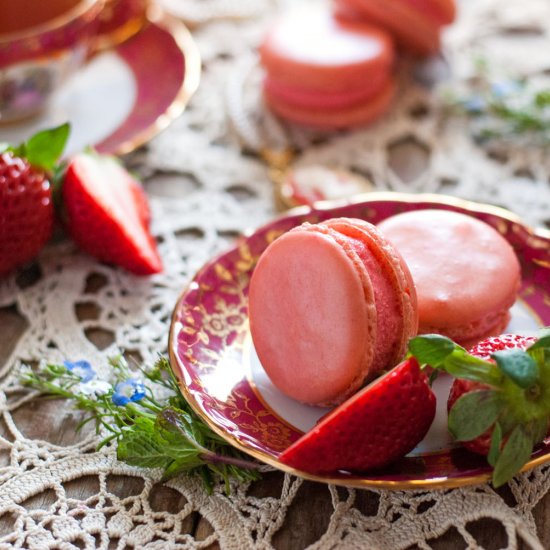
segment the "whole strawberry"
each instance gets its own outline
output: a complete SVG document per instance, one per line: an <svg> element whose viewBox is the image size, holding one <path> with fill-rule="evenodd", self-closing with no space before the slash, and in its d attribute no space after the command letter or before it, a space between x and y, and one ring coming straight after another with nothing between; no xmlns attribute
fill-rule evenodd
<svg viewBox="0 0 550 550"><path fill-rule="evenodd" d="M421 371L417 361L413 358L406 360L340 405L320 420L318 424L283 452L279 458L281 462L304 472L317 473L335 472L339 470L362 471L386 465L410 452L425 436L434 418L436 401L425 374Z"/></svg>
<svg viewBox="0 0 550 550"><path fill-rule="evenodd" d="M156 244L149 231L150 214L147 199L141 186L115 158L89 152L78 154L71 159L66 170L62 189L66 227L68 232L81 249L102 261L120 266L136 274L145 275L156 273L162 270L162 263L156 248Z"/></svg>
<svg viewBox="0 0 550 550"><path fill-rule="evenodd" d="M63 151L69 132L69 126L65 124L56 128L38 133L23 144L16 147L0 144L0 276L4 275L34 258L51 236L54 222L54 209L52 195L51 175L57 160Z"/></svg>
<svg viewBox="0 0 550 550"><path fill-rule="evenodd" d="M533 337L514 334L505 334L500 336L490 338L481 342L469 351L471 355L482 359L490 360L493 353L509 349L516 349L525 350L537 340ZM492 389L488 385L470 380L456 378L452 385L447 404L447 409L450 412L456 401L463 395L475 391ZM487 456L490 451L492 431L492 426L473 440L461 442L463 446L473 452Z"/></svg>
<svg viewBox="0 0 550 550"><path fill-rule="evenodd" d="M550 329L542 329L539 339L515 335L504 335L486 340L473 348L471 354L447 338L437 335L425 335L412 339L409 345L410 352L421 362L448 373L456 378L450 393L448 404L449 413L448 428L453 437L468 449L487 456L488 463L493 467L493 485L497 487L503 484L519 471L529 459L535 446L545 440L550 422Z"/></svg>

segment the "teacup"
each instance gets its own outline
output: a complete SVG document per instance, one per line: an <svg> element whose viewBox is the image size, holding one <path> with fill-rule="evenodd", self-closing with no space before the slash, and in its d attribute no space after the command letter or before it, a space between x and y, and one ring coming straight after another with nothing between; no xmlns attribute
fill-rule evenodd
<svg viewBox="0 0 550 550"><path fill-rule="evenodd" d="M135 34L142 28L146 21L146 13L151 0L105 0L104 7L99 16L100 22L97 35L94 46L96 50L102 50L108 48L125 41Z"/></svg>
<svg viewBox="0 0 550 550"><path fill-rule="evenodd" d="M0 17L0 123L15 121L33 116L43 110L51 96L70 75L84 63L89 52L99 24L99 16L105 0L2 0L2 13Z"/></svg>

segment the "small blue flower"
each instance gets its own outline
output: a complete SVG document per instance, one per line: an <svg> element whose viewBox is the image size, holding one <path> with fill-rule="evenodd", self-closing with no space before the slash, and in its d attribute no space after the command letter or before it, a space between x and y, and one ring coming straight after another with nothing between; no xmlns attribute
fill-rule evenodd
<svg viewBox="0 0 550 550"><path fill-rule="evenodd" d="M64 365L68 371L80 377L80 378L84 383L88 382L94 378L96 374L94 370L89 362L84 360L83 360L73 362L69 361L64 361Z"/></svg>
<svg viewBox="0 0 550 550"><path fill-rule="evenodd" d="M145 386L141 380L133 378L130 378L122 382L117 383L115 387L115 391L112 396L113 403L118 406L124 406L131 402L137 402L144 398L146 394Z"/></svg>
<svg viewBox="0 0 550 550"><path fill-rule="evenodd" d="M492 93L495 97L499 99L503 99L517 93L521 88L520 84L517 81L509 80L502 81L496 82L491 85L491 89Z"/></svg>
<svg viewBox="0 0 550 550"><path fill-rule="evenodd" d="M471 114L481 114L486 107L486 103L485 99L478 95L475 95L463 102L463 106L466 111Z"/></svg>

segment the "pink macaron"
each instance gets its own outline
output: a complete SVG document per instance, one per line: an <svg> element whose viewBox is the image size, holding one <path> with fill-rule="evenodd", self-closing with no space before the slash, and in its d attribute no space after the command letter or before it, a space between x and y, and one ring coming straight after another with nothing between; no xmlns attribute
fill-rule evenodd
<svg viewBox="0 0 550 550"><path fill-rule="evenodd" d="M362 220L339 218L313 225L306 223L284 234L271 244L262 255L254 271L250 285L249 304L250 327L256 351L267 374L280 391L299 401L314 405L331 405L341 402L355 392L368 380L383 370L396 364L404 355L409 338L416 334L418 323L415 291L410 272L399 254L374 226Z"/></svg>
<svg viewBox="0 0 550 550"><path fill-rule="evenodd" d="M411 271L417 291L420 333L437 333L445 335L467 348L490 336L498 335L504 331L510 319L510 309L516 299L520 284L520 265L511 245L491 226L473 217L450 211L429 209L403 213L384 220L378 227L401 253Z"/></svg>
<svg viewBox="0 0 550 550"><path fill-rule="evenodd" d="M418 56L424 56L436 53L440 46L440 35L442 27L453 22L456 16L455 0L386 0L382 2L378 0L334 0L334 10L336 18L346 21L360 21L379 26L391 34L401 49Z"/></svg>
<svg viewBox="0 0 550 550"><path fill-rule="evenodd" d="M386 32L364 23L337 21L328 11L319 6L291 10L279 18L268 31L260 48L261 61L266 71L264 86L264 96L267 104L276 114L295 123L324 128L343 128L367 123L379 116L388 108L394 93L394 79L392 73L394 57L393 43Z"/></svg>

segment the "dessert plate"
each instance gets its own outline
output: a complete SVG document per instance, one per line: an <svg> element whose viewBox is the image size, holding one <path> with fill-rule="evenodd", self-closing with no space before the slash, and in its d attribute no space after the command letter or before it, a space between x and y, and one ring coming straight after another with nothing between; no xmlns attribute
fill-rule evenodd
<svg viewBox="0 0 550 550"><path fill-rule="evenodd" d="M509 332L532 332L541 326L550 325L550 231L533 231L507 210L438 195L408 195L393 193L372 193L352 201L316 203L315 208L298 208L244 238L232 249L206 264L183 293L175 307L170 330L169 347L171 366L179 380L182 393L199 416L217 433L236 447L259 460L285 471L308 479L348 486L405 489L461 486L483 482L491 476L491 470L484 459L452 444L446 430L446 403L451 379L440 376L433 387L439 400L436 418L425 439L410 454L386 468L361 474L341 472L325 476L313 475L287 467L278 460L280 453L313 425L327 410L297 403L281 394L267 378L256 355L248 330L247 301L250 278L257 260L265 248L280 234L305 221L315 223L329 218L342 216L361 218L376 224L385 218L404 211L426 208L448 209L469 214L494 226L514 247L522 265L523 281L519 299L513 309ZM550 461L550 437L533 455L525 469Z"/></svg>
<svg viewBox="0 0 550 550"><path fill-rule="evenodd" d="M69 121L71 125L71 134L64 153L71 154L92 144L99 152L121 154L128 153L154 136L180 115L191 96L197 88L200 76L200 60L198 50L190 34L183 23L172 17L164 15L148 22L140 32L127 41L110 50L106 50L96 55L63 86L54 97L50 106L41 116L15 124L0 126L0 142L19 143L41 129L51 127Z"/></svg>

